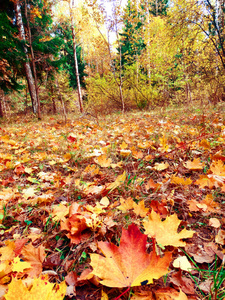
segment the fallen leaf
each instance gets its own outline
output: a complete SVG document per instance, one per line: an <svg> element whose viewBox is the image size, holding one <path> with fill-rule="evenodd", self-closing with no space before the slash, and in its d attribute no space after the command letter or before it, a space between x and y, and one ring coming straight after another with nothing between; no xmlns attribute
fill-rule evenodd
<svg viewBox="0 0 225 300"><path fill-rule="evenodd" d="M189 178L184 178L173 176L172 175L171 182L171 183L185 185L190 185L192 182L193 181Z"/></svg>
<svg viewBox="0 0 225 300"><path fill-rule="evenodd" d="M167 287L168 288L163 288L159 289L154 292L156 300L188 300L187 296L181 291L179 292L173 288Z"/></svg>
<svg viewBox="0 0 225 300"><path fill-rule="evenodd" d="M203 169L204 165L200 160L200 158L194 158L194 160L192 161L188 161L184 163L184 165L187 169L192 170L199 170Z"/></svg>
<svg viewBox="0 0 225 300"><path fill-rule="evenodd" d="M161 216L152 210L150 216L149 214L148 220L144 220L143 223L146 234L151 237L154 237L159 245L163 247L166 246L170 245L176 247L181 247L186 245L186 243L182 241L182 239L191 238L195 232L191 230L189 231L185 229L184 229L178 233L177 231L180 223L181 223L176 214L169 216L163 221L161 221Z"/></svg>
<svg viewBox="0 0 225 300"><path fill-rule="evenodd" d="M216 218L210 218L209 221L209 226L211 226L215 228L219 228L221 225L220 221Z"/></svg>
<svg viewBox="0 0 225 300"><path fill-rule="evenodd" d="M187 276L182 276L182 272L181 269L177 272L173 273L170 280L175 286L180 288L185 294L195 294L195 284L193 280L189 278L185 277Z"/></svg>
<svg viewBox="0 0 225 300"><path fill-rule="evenodd" d="M23 300L58 300L63 300L66 292L66 285L64 281L59 284L50 283L48 280L48 276L47 275L43 275L38 278L35 278L33 282L32 286L30 289L25 286L22 281L23 280L17 280L13 278L11 282L8 286L8 291L4 296L6 300L16 300L14 299Z"/></svg>
<svg viewBox="0 0 225 300"><path fill-rule="evenodd" d="M12 271L15 272L23 272L25 268L26 269L27 269L31 268L31 264L28 262L27 262L20 260L20 259L17 255L17 258L16 256L12 262Z"/></svg>
<svg viewBox="0 0 225 300"><path fill-rule="evenodd" d="M168 168L169 166L170 165L166 162L167 163L155 163L154 167L153 168L158 171L162 171Z"/></svg>
<svg viewBox="0 0 225 300"><path fill-rule="evenodd" d="M98 242L98 246L104 255L104 256L97 254L91 254L91 265L93 268L92 274L97 276L101 279L100 283L110 287L119 287L119 288L131 286L136 286L153 283L153 279L157 279L168 273L168 268L173 254L168 252L161 258L153 251L149 254L146 253L147 236L141 233L136 225L133 224L128 227L128 230L123 229L119 247L111 243L105 242Z"/></svg>
<svg viewBox="0 0 225 300"><path fill-rule="evenodd" d="M94 161L102 167L105 167L106 168L110 166L112 162L112 159L110 158L107 159L107 155L103 154L104 155L99 156L94 159Z"/></svg>
<svg viewBox="0 0 225 300"><path fill-rule="evenodd" d="M189 261L186 256L180 256L173 261L173 265L175 268L179 268L184 271L191 271L192 267L191 263Z"/></svg>
<svg viewBox="0 0 225 300"><path fill-rule="evenodd" d="M215 238L215 242L218 244L223 245L225 244L225 230L219 229L218 233Z"/></svg>
<svg viewBox="0 0 225 300"><path fill-rule="evenodd" d="M111 190L109 191L111 192L116 188L123 184L125 182L126 178L126 173L124 170L123 174L119 175L114 182L110 184L107 186L107 190Z"/></svg>
<svg viewBox="0 0 225 300"><path fill-rule="evenodd" d="M128 199L120 198L120 204L121 202L120 206L119 206L116 208L122 211L125 212L129 210L133 209L134 203L133 199L130 197L126 198Z"/></svg>
<svg viewBox="0 0 225 300"><path fill-rule="evenodd" d="M135 293L131 298L131 300L154 300L154 299L153 295L151 291L142 291L139 293Z"/></svg>
<svg viewBox="0 0 225 300"><path fill-rule="evenodd" d="M149 209L145 207L144 200L143 200L139 202L138 203L137 205L134 201L133 206L134 213L138 216L142 217L143 219L146 216L149 211Z"/></svg>
<svg viewBox="0 0 225 300"><path fill-rule="evenodd" d="M21 253L23 256L25 261L30 263L32 267L32 269L31 269L25 273L29 273L29 276L32 277L37 277L41 274L42 270L42 264L46 256L45 251L45 249L43 245L38 246L36 249L31 243L25 246L24 246L21 252Z"/></svg>

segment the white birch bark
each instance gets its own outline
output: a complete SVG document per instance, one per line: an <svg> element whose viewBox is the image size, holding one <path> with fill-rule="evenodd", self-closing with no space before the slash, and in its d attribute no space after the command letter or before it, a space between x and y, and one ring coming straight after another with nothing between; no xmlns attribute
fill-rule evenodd
<svg viewBox="0 0 225 300"><path fill-rule="evenodd" d="M29 61L28 51L25 44L24 49L24 51L26 55L26 61L24 66L25 68L26 76L28 84L28 86L31 98L33 108L33 112L36 113L37 111L37 98L34 80L31 68ZM20 5L17 0L15 6L17 21L18 28L21 40L23 40L26 44L26 37L23 23Z"/></svg>

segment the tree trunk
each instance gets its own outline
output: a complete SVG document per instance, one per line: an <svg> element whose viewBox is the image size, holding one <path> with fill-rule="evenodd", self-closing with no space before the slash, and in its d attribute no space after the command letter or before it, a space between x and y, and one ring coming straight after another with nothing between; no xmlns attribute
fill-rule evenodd
<svg viewBox="0 0 225 300"><path fill-rule="evenodd" d="M3 118L4 117L3 106L2 104L4 103L2 103L4 99L4 92L2 91L0 91L1 92L0 95L0 118Z"/></svg>
<svg viewBox="0 0 225 300"><path fill-rule="evenodd" d="M57 78L56 79L56 84L58 91L58 95L59 93L60 100L63 110L64 117L65 121L65 125L67 122L67 116L65 106L62 95L60 89L59 84Z"/></svg>
<svg viewBox="0 0 225 300"><path fill-rule="evenodd" d="M83 105L81 89L80 82L79 73L78 64L76 48L76 37L74 20L72 8L73 8L73 0L70 0L70 9L71 25L73 40L73 50L74 54L75 68L77 83L78 97L80 112L83 113Z"/></svg>
<svg viewBox="0 0 225 300"><path fill-rule="evenodd" d="M28 18L27 9L27 4L26 0L25 1L25 15L27 23L28 33L29 42L31 54L31 61L33 70L34 78L35 89L36 93L37 105L37 116L40 121L41 118L40 102L39 95L37 80L37 77L35 61L34 53L33 49L32 44L31 32Z"/></svg>
<svg viewBox="0 0 225 300"><path fill-rule="evenodd" d="M26 76L27 81L28 83L28 87L32 103L33 111L36 115L37 109L37 97L34 80L31 68L29 61L28 51L26 46L24 44L24 51L26 55L26 61L24 65ZM18 30L19 30L20 39L24 41L24 43L26 43L26 39L24 27L22 17L20 5L18 0L15 4L15 8L17 21Z"/></svg>

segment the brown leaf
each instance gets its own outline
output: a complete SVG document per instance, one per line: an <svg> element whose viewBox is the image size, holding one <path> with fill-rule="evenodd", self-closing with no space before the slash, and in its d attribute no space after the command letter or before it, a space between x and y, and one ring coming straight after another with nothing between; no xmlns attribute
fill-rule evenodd
<svg viewBox="0 0 225 300"><path fill-rule="evenodd" d="M191 279L184 276L182 276L182 273L180 269L178 272L173 273L171 278L170 280L175 286L180 288L185 294L195 294L195 285L193 281Z"/></svg>

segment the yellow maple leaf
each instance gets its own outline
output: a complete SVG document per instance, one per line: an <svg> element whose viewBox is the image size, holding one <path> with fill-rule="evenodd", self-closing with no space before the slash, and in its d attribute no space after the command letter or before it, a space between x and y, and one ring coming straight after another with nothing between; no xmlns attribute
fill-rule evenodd
<svg viewBox="0 0 225 300"><path fill-rule="evenodd" d="M181 222L178 218L176 214L171 215L167 217L164 221L161 221L161 216L152 210L151 214L149 216L148 220L144 220L143 223L146 234L150 236L150 237L154 237L159 245L163 247L166 246L170 245L176 247L181 247L186 245L186 243L182 241L182 239L189 238L191 238L195 232L190 230L190 231L184 229L178 233L177 230Z"/></svg>
<svg viewBox="0 0 225 300"><path fill-rule="evenodd" d="M220 160L216 161L213 161L211 165L210 166L210 170L211 170L213 174L220 176L225 176L225 164L222 164L224 163Z"/></svg>
<svg viewBox="0 0 225 300"><path fill-rule="evenodd" d="M143 218L146 216L149 211L149 209L145 207L144 200L141 201L137 203L139 204L137 204L133 201L134 202L133 205L134 213L139 216Z"/></svg>
<svg viewBox="0 0 225 300"><path fill-rule="evenodd" d="M94 159L94 161L102 167L106 167L106 168L110 166L112 162L112 159L110 158L107 159L107 155L106 154L102 154L104 155L99 156Z"/></svg>
<svg viewBox="0 0 225 300"><path fill-rule="evenodd" d="M23 283L22 280L18 280L13 278L11 282L8 286L8 291L4 296L6 300L15 300L13 299L22 300L32 300L63 300L66 292L66 283L62 282L59 284L50 283L48 280L48 276L47 275L43 275L38 278L35 278L32 285L31 289L27 288Z"/></svg>
<svg viewBox="0 0 225 300"><path fill-rule="evenodd" d="M185 185L190 185L192 182L193 181L189 178L185 178L181 177L183 178L180 177L172 176L171 181L171 183Z"/></svg>
<svg viewBox="0 0 225 300"><path fill-rule="evenodd" d="M26 269L31 268L31 264L28 262L22 261L17 255L17 258L16 256L12 262L12 271L15 272L23 272L25 268Z"/></svg>
<svg viewBox="0 0 225 300"><path fill-rule="evenodd" d="M51 214L53 217L53 219L54 221L65 220L65 216L69 214L69 207L64 205L61 202L59 205L55 205L53 206L53 210Z"/></svg>
<svg viewBox="0 0 225 300"><path fill-rule="evenodd" d="M118 187L124 183L126 179L126 173L124 170L123 174L119 175L114 182L108 185L107 189L111 191Z"/></svg>
<svg viewBox="0 0 225 300"><path fill-rule="evenodd" d="M120 146L121 149L123 150L127 148L128 146L129 145L125 143L125 142L124 140Z"/></svg>
<svg viewBox="0 0 225 300"><path fill-rule="evenodd" d="M119 206L116 208L122 211L125 212L128 210L133 209L134 202L132 198L130 197L126 198L128 199L120 198L120 204L121 202L120 206Z"/></svg>
<svg viewBox="0 0 225 300"><path fill-rule="evenodd" d="M169 165L166 161L166 163L155 163L154 167L153 168L158 171L161 171L166 169L170 166Z"/></svg>
<svg viewBox="0 0 225 300"><path fill-rule="evenodd" d="M199 170L203 169L204 165L200 160L200 158L194 158L194 160L192 161L188 161L184 163L184 165L187 169L194 170Z"/></svg>

